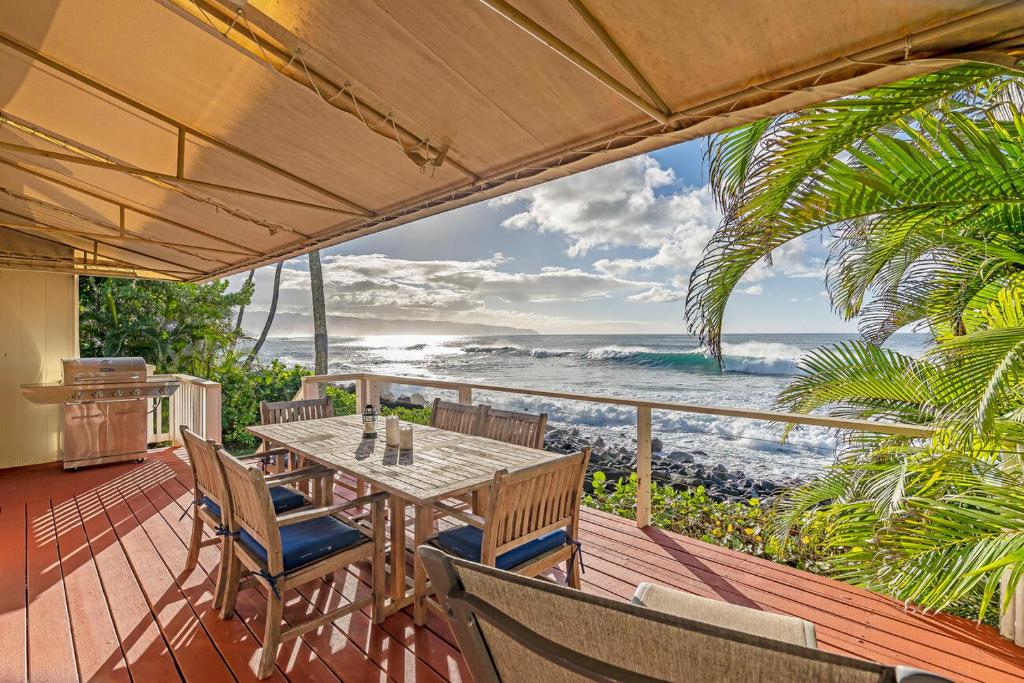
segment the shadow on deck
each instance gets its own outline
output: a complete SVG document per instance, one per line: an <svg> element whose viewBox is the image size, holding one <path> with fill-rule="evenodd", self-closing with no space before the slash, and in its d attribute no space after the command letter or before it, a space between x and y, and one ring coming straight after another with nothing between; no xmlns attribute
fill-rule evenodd
<svg viewBox="0 0 1024 683"><path fill-rule="evenodd" d="M222 622L210 608L218 550L204 548L198 570L183 575L190 521L182 516L191 498L189 469L180 451L154 451L145 464L120 464L65 473L54 465L2 471L0 484L0 681L90 681L251 680L263 629L264 596L250 588L239 595L238 618ZM1024 651L1000 638L993 629L945 615L926 615L905 611L899 603L854 587L653 528L639 531L629 520L585 508L581 533L585 554L584 590L626 600L641 581L650 581L745 606L794 615L816 623L820 648L887 663L917 666L961 681L1024 681ZM416 630L408 613L396 613L379 628L371 625L368 614L360 612L282 646L273 680L332 681L460 681L469 677L447 626L432 614L428 627ZM368 593L368 567L337 574L333 583L312 582L290 597L284 616L299 619Z"/></svg>

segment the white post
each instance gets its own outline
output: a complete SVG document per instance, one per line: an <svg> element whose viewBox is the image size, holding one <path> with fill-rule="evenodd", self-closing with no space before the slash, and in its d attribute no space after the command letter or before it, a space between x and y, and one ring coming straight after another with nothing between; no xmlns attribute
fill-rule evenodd
<svg viewBox="0 0 1024 683"><path fill-rule="evenodd" d="M359 379L356 383L357 412L361 412L365 408L367 404L373 405L376 411L380 412L380 397L379 386L376 382L366 379Z"/></svg>
<svg viewBox="0 0 1024 683"><path fill-rule="evenodd" d="M636 525L641 528L649 526L651 521L651 495L650 490L652 478L652 449L651 426L651 409L647 407L637 407L637 468L638 482L636 506Z"/></svg>
<svg viewBox="0 0 1024 683"><path fill-rule="evenodd" d="M1001 635L1018 645L1024 646L1024 581L1020 581L1009 599L1005 612L1000 614L999 631ZM1021 452L1011 453L1003 452L1001 462L1002 469L1016 473L1022 472ZM1000 581L1000 590L1001 606L1006 597L1011 569L1009 568L1002 573Z"/></svg>
<svg viewBox="0 0 1024 683"><path fill-rule="evenodd" d="M205 438L220 443L222 439L222 388L219 383L211 382L206 382L204 388L204 416Z"/></svg>

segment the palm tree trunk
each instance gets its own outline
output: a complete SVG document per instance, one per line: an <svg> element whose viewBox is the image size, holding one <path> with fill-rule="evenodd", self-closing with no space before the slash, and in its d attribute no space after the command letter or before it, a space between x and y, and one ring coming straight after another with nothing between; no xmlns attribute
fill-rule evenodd
<svg viewBox="0 0 1024 683"><path fill-rule="evenodd" d="M241 304L239 307L238 313L234 330L236 334L241 331L241 326L245 309L245 304ZM255 269L249 270L249 273L246 282L244 286L252 282L254 278Z"/></svg>
<svg viewBox="0 0 1024 683"><path fill-rule="evenodd" d="M328 374L328 340L323 279L322 269L319 251L313 251L308 254L311 285L314 329L315 374L320 375Z"/></svg>
<svg viewBox="0 0 1024 683"><path fill-rule="evenodd" d="M275 271L274 286L270 308L262 332L256 343L250 351L246 359L245 365L250 366L260 350L266 339L272 326L278 304L280 284L283 262L278 262Z"/></svg>

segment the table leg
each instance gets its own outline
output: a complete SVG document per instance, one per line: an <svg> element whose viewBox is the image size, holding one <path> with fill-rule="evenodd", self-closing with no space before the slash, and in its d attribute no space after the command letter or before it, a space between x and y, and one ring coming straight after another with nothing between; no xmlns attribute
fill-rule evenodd
<svg viewBox="0 0 1024 683"><path fill-rule="evenodd" d="M414 552L414 622L416 626L422 626L426 623L427 611L426 601L427 595L427 578L426 571L417 553ZM433 532L433 507L429 504L416 506L414 535L416 549L431 537Z"/></svg>
<svg viewBox="0 0 1024 683"><path fill-rule="evenodd" d="M391 548L391 599L397 602L405 598L406 593L405 536L405 501L395 496L390 496Z"/></svg>

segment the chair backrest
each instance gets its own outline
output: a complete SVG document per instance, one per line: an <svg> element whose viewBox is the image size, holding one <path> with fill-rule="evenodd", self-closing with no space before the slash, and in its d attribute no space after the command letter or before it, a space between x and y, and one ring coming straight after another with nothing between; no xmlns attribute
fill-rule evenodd
<svg viewBox="0 0 1024 683"><path fill-rule="evenodd" d="M508 443L542 449L544 444L545 430L548 416L545 412L538 415L511 411L497 410L486 406L481 418L478 435Z"/></svg>
<svg viewBox="0 0 1024 683"><path fill-rule="evenodd" d="M906 680L939 682L947 679L920 673L902 678L901 666L895 668L719 627L655 611L451 557L426 544L418 549L433 586L448 614L454 634L474 680L489 683L521 681L581 682L586 680L663 682L704 681L715 683L729 681L855 683L876 683Z"/></svg>
<svg viewBox="0 0 1024 683"><path fill-rule="evenodd" d="M327 418L334 416L333 403L330 397L323 398L274 402L261 402L260 407L261 423L265 425Z"/></svg>
<svg viewBox="0 0 1024 683"><path fill-rule="evenodd" d="M272 575L276 575L283 571L283 563L280 534L276 519L276 514L268 486L265 481L263 473L258 466L247 464L235 458L222 448L217 447L217 456L223 468L227 487L230 493L230 507L222 513L222 523L231 534L244 528L267 552L267 570Z"/></svg>
<svg viewBox="0 0 1024 683"><path fill-rule="evenodd" d="M204 496L208 497L223 509L225 500L227 496L223 472L216 453L218 445L215 441L204 439L183 425L180 428L183 443L189 457L194 483L195 496L197 500Z"/></svg>
<svg viewBox="0 0 1024 683"><path fill-rule="evenodd" d="M583 481L590 454L589 448L579 452L559 457L547 462L510 473L504 470L498 472L491 485L482 538L481 561L492 566L497 556L510 549L563 527L572 538L577 537Z"/></svg>
<svg viewBox="0 0 1024 683"><path fill-rule="evenodd" d="M479 430L482 406L477 406L443 401L436 397L432 404L431 420L430 426L437 428L469 435L477 435Z"/></svg>

